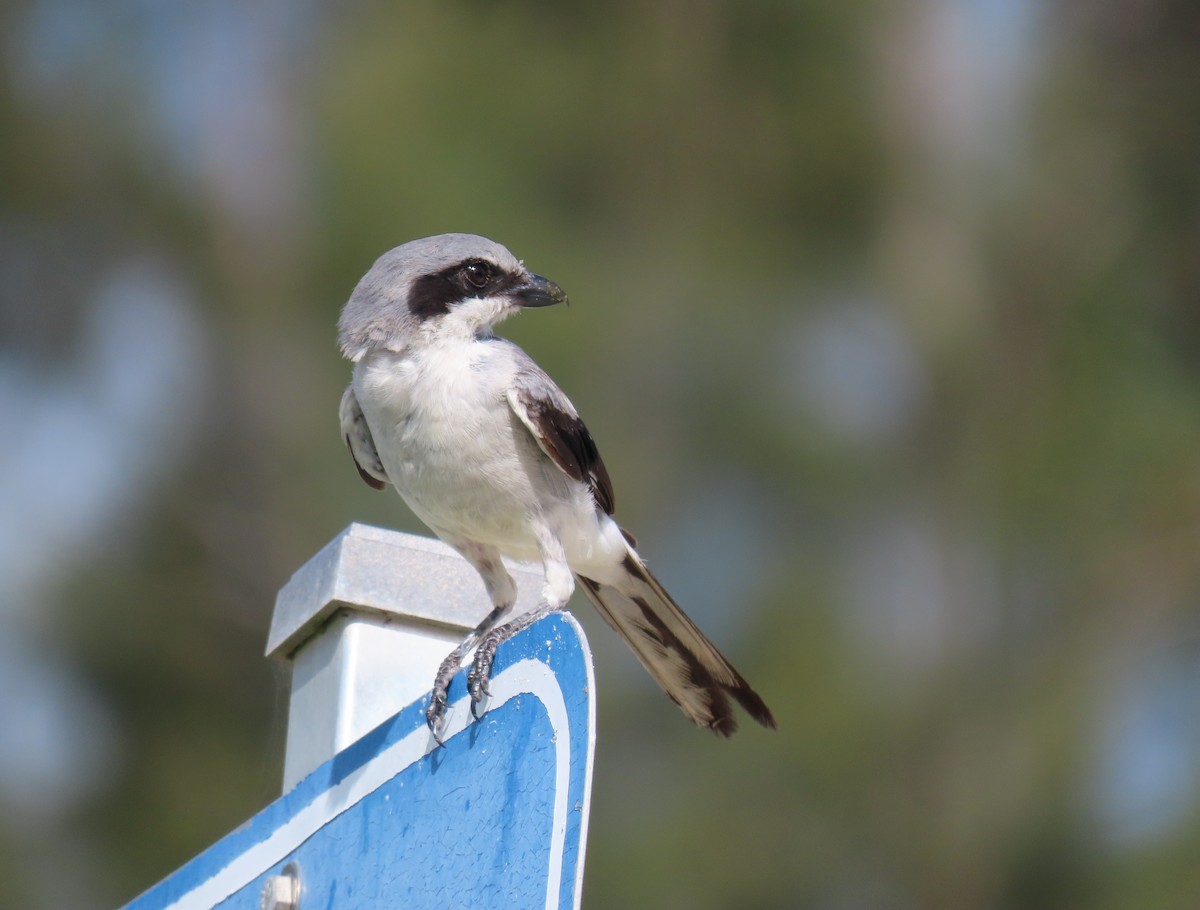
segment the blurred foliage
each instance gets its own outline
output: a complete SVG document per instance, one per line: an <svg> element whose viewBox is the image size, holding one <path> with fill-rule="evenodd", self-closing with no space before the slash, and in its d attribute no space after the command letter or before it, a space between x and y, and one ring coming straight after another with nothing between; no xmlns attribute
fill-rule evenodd
<svg viewBox="0 0 1200 910"><path fill-rule="evenodd" d="M336 432L336 405L348 372L333 343L336 312L372 259L400 241L452 229L487 233L565 286L574 304L504 326L567 389L599 440L617 487L619 514L668 583L771 703L781 727L719 743L689 727L584 606L598 664L600 729L585 895L588 907L1187 908L1200 892L1200 735L1200 564L1195 557L1200 496L1200 71L1198 13L1184 0L1048 3L618 2L603 5L453 2L161 6L25 0L0 7L7 61L0 89L0 366L32 363L43 377L73 375L95 289L114 262L142 254L164 261L196 302L203 369L195 412L167 408L145 454L171 453L112 520L40 587L44 613L19 619L23 635L60 658L97 699L113 738L98 782L80 799L44 816L0 812L0 907L117 906L248 817L277 793L288 681L260 656L275 590L350 520L423 530L395 497L376 496L357 481ZM708 604L693 575L731 584L728 602ZM49 486L43 513L70 516L74 504ZM53 447L86 461L93 454L67 433Z"/></svg>

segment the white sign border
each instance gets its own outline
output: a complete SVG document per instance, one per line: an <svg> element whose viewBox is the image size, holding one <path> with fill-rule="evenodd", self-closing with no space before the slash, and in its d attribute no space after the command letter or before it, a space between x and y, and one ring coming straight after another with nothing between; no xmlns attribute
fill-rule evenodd
<svg viewBox="0 0 1200 910"><path fill-rule="evenodd" d="M439 747L422 724L320 794L260 842L248 848L211 877L178 898L163 910L209 910L261 876L266 869L278 864L326 824ZM546 899L546 910L556 910L560 905L560 887L568 817L571 768L571 745L568 733L569 719L564 699L553 670L540 660L524 658L502 671L490 680L489 710L502 705L518 695L528 693L537 697L546 708L552 729L556 731L553 741L556 754L556 783ZM467 695L452 704L445 734L446 740L464 731L472 719ZM586 838L586 817L580 829L581 852ZM582 855L577 865L577 885L583 869ZM576 887L576 907L582 889Z"/></svg>

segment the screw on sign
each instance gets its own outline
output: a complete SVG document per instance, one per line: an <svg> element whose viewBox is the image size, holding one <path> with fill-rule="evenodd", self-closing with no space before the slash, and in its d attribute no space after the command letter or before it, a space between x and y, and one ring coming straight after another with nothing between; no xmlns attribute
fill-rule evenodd
<svg viewBox="0 0 1200 910"><path fill-rule="evenodd" d="M289 863L283 869L281 874L269 876L264 884L260 906L262 910L299 910L301 891L299 868L296 863Z"/></svg>

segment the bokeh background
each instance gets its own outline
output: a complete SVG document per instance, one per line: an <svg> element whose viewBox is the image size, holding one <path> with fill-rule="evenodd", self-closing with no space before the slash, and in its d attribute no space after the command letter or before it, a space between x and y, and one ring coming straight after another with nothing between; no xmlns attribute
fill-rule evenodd
<svg viewBox="0 0 1200 910"><path fill-rule="evenodd" d="M566 3L74 0L5 0L0 13L0 907L28 910L117 907L278 795L288 678L261 657L275 590L351 520L420 531L397 497L372 493L356 476L337 433L336 408L348 371L333 342L337 310L377 254L407 239L453 229L492 235L569 290L574 306L528 314L503 327L560 381L595 432L618 489L618 513L664 581L773 705L781 727L720 741L688 725L587 607L579 609L598 659L599 735L585 908L1196 908L1200 894L1200 12L1190 0L720 0Z"/></svg>

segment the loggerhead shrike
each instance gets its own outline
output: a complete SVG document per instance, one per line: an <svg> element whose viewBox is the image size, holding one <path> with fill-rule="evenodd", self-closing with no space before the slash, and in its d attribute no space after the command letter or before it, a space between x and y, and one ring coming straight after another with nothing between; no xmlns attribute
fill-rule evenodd
<svg viewBox="0 0 1200 910"><path fill-rule="evenodd" d="M612 519L615 495L593 439L568 398L520 347L494 334L492 326L523 308L553 305L568 300L558 285L527 270L506 248L481 236L453 233L408 242L382 255L357 285L339 318L339 345L354 369L340 406L341 429L363 481L379 490L392 483L413 512L480 573L494 608L440 666L426 713L431 731L440 742L449 683L473 648L476 652L467 678L473 712L486 694L492 659L498 645L542 616L565 607L577 581L603 617L626 642L652 677L694 722L727 737L737 729L730 695L758 722L774 729L776 720L762 699L676 604L638 556L633 539ZM544 581L540 608L501 624L516 599L515 585L500 555L542 564Z"/></svg>

